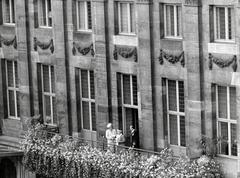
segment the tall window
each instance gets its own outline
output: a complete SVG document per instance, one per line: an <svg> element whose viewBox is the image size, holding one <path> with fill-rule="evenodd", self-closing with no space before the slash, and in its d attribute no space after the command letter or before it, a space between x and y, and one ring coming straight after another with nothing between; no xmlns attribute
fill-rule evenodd
<svg viewBox="0 0 240 178"><path fill-rule="evenodd" d="M180 5L173 5L165 4L164 7L164 25L165 37L181 37L182 35L182 9Z"/></svg>
<svg viewBox="0 0 240 178"><path fill-rule="evenodd" d="M39 18L39 26L42 27L52 27L52 13L51 0L38 0L38 10L39 14L38 12Z"/></svg>
<svg viewBox="0 0 240 178"><path fill-rule="evenodd" d="M42 91L43 110L43 118L45 123L51 125L55 125L57 124L56 107L55 87L55 80L54 67L49 65L41 65L41 73Z"/></svg>
<svg viewBox="0 0 240 178"><path fill-rule="evenodd" d="M5 65L6 74L7 94L8 118L17 119L19 119L20 113L19 100L19 85L18 70L18 66L16 61L5 60Z"/></svg>
<svg viewBox="0 0 240 178"><path fill-rule="evenodd" d="M81 1L77 0L76 3L77 20L77 30L91 30L92 28L92 23L91 6L91 2L89 1Z"/></svg>
<svg viewBox="0 0 240 178"><path fill-rule="evenodd" d="M215 31L214 29L215 35L215 40L230 40L230 41L234 40L234 12L233 8L229 7L214 7L214 21Z"/></svg>
<svg viewBox="0 0 240 178"><path fill-rule="evenodd" d="M168 133L169 143L172 145L182 146L186 146L185 133L185 113L184 94L184 82L182 81L170 80L166 80L167 101L167 105L168 125Z"/></svg>
<svg viewBox="0 0 240 178"><path fill-rule="evenodd" d="M122 34L134 34L136 30L135 28L136 24L135 17L135 13L134 4L132 3L122 2L118 2L118 19L119 33Z"/></svg>
<svg viewBox="0 0 240 178"><path fill-rule="evenodd" d="M15 15L14 4L14 0L3 0L3 22L7 24L14 24L15 22Z"/></svg>
<svg viewBox="0 0 240 178"><path fill-rule="evenodd" d="M90 70L78 69L76 70L79 70L79 80L80 87L78 92L80 92L81 106L81 122L82 128L88 130L92 131L96 131L96 123L95 96L95 87L94 76L94 72Z"/></svg>
<svg viewBox="0 0 240 178"><path fill-rule="evenodd" d="M219 150L219 154L237 156L237 126L236 102L236 88L234 87L222 86L217 86L216 88L217 118L217 129L218 137L220 138L220 142L218 146Z"/></svg>

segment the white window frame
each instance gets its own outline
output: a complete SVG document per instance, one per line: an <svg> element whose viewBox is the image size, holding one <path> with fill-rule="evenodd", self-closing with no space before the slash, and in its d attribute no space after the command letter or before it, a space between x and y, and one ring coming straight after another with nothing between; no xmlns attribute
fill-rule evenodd
<svg viewBox="0 0 240 178"><path fill-rule="evenodd" d="M121 100L122 104L122 111L123 121L122 119L123 133L126 134L127 132L126 124L127 120L126 122L126 117L125 117L126 115L125 108L135 109L139 110L139 106L138 105L134 105L133 96L133 84L132 80L133 76L134 76L136 75L128 74L121 74L121 90L122 102ZM130 77L130 92L131 104L125 104L124 101L124 96L123 81L123 75L131 76ZM138 100L138 95L137 97ZM138 103L139 105L139 100ZM136 93L138 94L138 92ZM139 115L139 112L138 113Z"/></svg>
<svg viewBox="0 0 240 178"><path fill-rule="evenodd" d="M183 33L182 29L179 29L177 28L182 28L182 24L178 23L181 24L178 26L180 27L178 27L177 23L178 25L177 11L177 7L181 7L181 13L182 11L182 6L178 4L165 4L163 5L164 11L164 37L167 38L182 39L182 33ZM172 36L167 35L167 17L166 12L167 14L166 6L173 6L174 10L174 35ZM177 31L179 30L180 32L179 36L177 35ZM182 18L182 13L181 15L180 19L181 17ZM182 19L181 19L181 23L182 23Z"/></svg>
<svg viewBox="0 0 240 178"><path fill-rule="evenodd" d="M76 0L76 9L77 19L76 17L77 21L77 30L80 31L92 32L92 28L90 29L88 25L89 20L88 17L88 11L87 2L90 2L91 6L92 6L92 5L91 1L87 0L83 1L85 0ZM85 12L84 13L85 15L84 24L85 22L84 29L82 29L80 28L79 19L80 15L79 12L78 3L80 2L84 2L84 10ZM92 8L91 10L91 21L92 19Z"/></svg>
<svg viewBox="0 0 240 178"><path fill-rule="evenodd" d="M217 135L219 138L220 134L219 129L219 125L222 121L223 122L228 124L228 151L229 149L228 155L223 154L219 153L219 152L221 149L221 144L218 144L218 150L219 155L226 156L235 157L237 156L232 155L231 144L231 124L236 124L237 127L237 120L231 119L230 114L230 86L220 86L222 87L226 87L227 89L227 118L220 118L219 115L218 102L219 104L218 95L218 87L221 85L216 85L216 108L217 124Z"/></svg>
<svg viewBox="0 0 240 178"><path fill-rule="evenodd" d="M119 34L122 35L136 35L136 24L134 24L135 26L135 31L133 32L131 32L132 28L131 30L131 11L130 4L134 5L134 3L132 2L126 2L122 1L124 2L118 2L117 7L118 5L118 20ZM126 32L121 32L121 9L120 11L121 7L121 4L127 4L127 9L128 15L127 13L128 19L128 30L127 34ZM136 22L136 17L135 12L133 12L135 20Z"/></svg>
<svg viewBox="0 0 240 178"><path fill-rule="evenodd" d="M3 10L2 8L3 16L3 24L8 25L15 25L15 22L13 22L13 10L15 15L15 8L12 4L12 0L3 0L3 8L2 6ZM5 8L6 4L6 1L9 1L9 18L10 22L5 22L5 14L6 16L5 12L6 6ZM15 20L16 22L16 17Z"/></svg>
<svg viewBox="0 0 240 178"><path fill-rule="evenodd" d="M92 121L92 111L91 104L94 103L95 105L95 112L96 110L96 95L94 99L91 98L91 85L90 76L90 72L93 72L93 76L94 75L94 71L92 70L84 69L78 69L79 71L79 79L80 89L79 93L80 91L81 105L81 121L82 129L85 130L91 131L93 132L97 132L93 130ZM82 85L81 81L82 79L81 72L82 70L85 71L83 70L87 71L88 83L88 98L84 98L82 95ZM89 118L90 128L89 130L84 128L83 123L83 102L87 102L89 106ZM95 81L94 82L94 94L95 92ZM96 111L95 113L95 117L97 120L96 115ZM95 77L92 79L95 80L95 78ZM96 125L97 127L97 124Z"/></svg>
<svg viewBox="0 0 240 178"><path fill-rule="evenodd" d="M168 132L168 142L171 146L172 144L171 145L170 136L170 120L169 115L173 115L177 116L177 120L178 134L177 132L178 136L178 145L173 145L174 146L184 147L185 149L185 146L181 146L181 138L180 121L180 116L184 116L185 120L186 121L185 112L181 112L180 110L179 103L179 80L171 80L176 82L176 97L177 111L173 111L169 110L169 97L168 92L169 94L168 85L168 81L172 79L166 79L166 88L167 104L166 102L167 106L167 116ZM186 132L186 122L185 123L185 134ZM186 133L185 135L185 143L186 141ZM184 80L183 83L184 85ZM184 101L185 103L185 98Z"/></svg>
<svg viewBox="0 0 240 178"><path fill-rule="evenodd" d="M235 15L232 16L234 17L230 17L233 19L233 25L234 23L232 30L231 28L232 32L232 39L229 39L229 31L228 14L228 8L232 8L230 9L233 10L233 14L235 14L234 12L234 8L230 6L214 6L213 11L214 9L214 41L217 42L234 42L235 40ZM224 39L219 39L221 38L217 36L217 8L225 8L225 34L226 38ZM219 25L218 26L219 28Z"/></svg>
<svg viewBox="0 0 240 178"><path fill-rule="evenodd" d="M40 7L39 3L42 3L42 1L45 1L45 7L46 13L45 11L46 15L46 25L40 24L41 19L40 15L38 15L39 27L42 28L52 28L53 24L52 11L52 0L38 0L38 12L42 11L42 9L40 9ZM49 14L48 9L48 1L50 1L51 7L51 14ZM49 20L50 16L51 16L52 22L51 26L50 27ZM42 5L43 7L43 4Z"/></svg>
<svg viewBox="0 0 240 178"><path fill-rule="evenodd" d="M8 114L8 118L18 120L20 120L20 117L17 116L21 114L19 112L18 114L17 101L17 92L19 92L19 87L16 86L17 81L16 83L15 73L17 72L15 68L15 63L17 63L17 61L10 60L6 60L5 62L6 76L6 80L7 96L7 100ZM8 72L7 63L8 61L12 62L13 76L13 86L11 87L8 86ZM14 101L15 112L15 116L11 116L10 113L10 108L9 95L9 91L13 91L14 95L14 99L15 103Z"/></svg>
<svg viewBox="0 0 240 178"><path fill-rule="evenodd" d="M52 102L54 97L56 101L56 94L52 92L52 81L51 68L52 66L55 73L54 67L52 65L48 65L42 64L41 67L41 74L42 90L42 98L43 104L42 102L43 106L43 119L45 124L48 125L53 126L57 126L57 123L54 123L53 112L53 104L57 104ZM43 73L43 66L47 66L48 67L49 83L49 92L45 92L44 90ZM50 107L51 115L50 119L51 119L50 123L48 123L46 122L46 118L45 101L45 96L49 96L50 98Z"/></svg>

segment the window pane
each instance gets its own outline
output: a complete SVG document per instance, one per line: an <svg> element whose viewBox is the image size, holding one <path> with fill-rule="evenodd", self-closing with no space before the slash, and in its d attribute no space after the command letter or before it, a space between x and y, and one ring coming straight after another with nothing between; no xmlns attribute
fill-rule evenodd
<svg viewBox="0 0 240 178"><path fill-rule="evenodd" d="M185 131L185 117L184 116L180 116L180 134L181 146L186 146Z"/></svg>
<svg viewBox="0 0 240 178"><path fill-rule="evenodd" d="M92 29L92 22L91 9L91 2L87 2L87 8L88 22L88 29Z"/></svg>
<svg viewBox="0 0 240 178"><path fill-rule="evenodd" d="M94 72L92 71L90 71L90 85L91 99L95 99L95 90L94 77Z"/></svg>
<svg viewBox="0 0 240 178"><path fill-rule="evenodd" d="M20 92L17 91L16 93L17 95L17 117L20 117Z"/></svg>
<svg viewBox="0 0 240 178"><path fill-rule="evenodd" d="M128 3L120 3L120 19L121 21L120 32L128 33Z"/></svg>
<svg viewBox="0 0 240 178"><path fill-rule="evenodd" d="M49 74L49 66L45 65L42 66L43 70L43 86L44 92L50 92L50 88L49 79L50 81Z"/></svg>
<svg viewBox="0 0 240 178"><path fill-rule="evenodd" d="M38 0L39 4L38 2L39 6L39 22L40 26L46 26L46 0Z"/></svg>
<svg viewBox="0 0 240 178"><path fill-rule="evenodd" d="M51 81L52 93L55 93L55 79L54 68L55 67L51 66Z"/></svg>
<svg viewBox="0 0 240 178"><path fill-rule="evenodd" d="M178 145L178 131L177 116L175 115L171 115L170 113L169 117L170 129L170 144L174 145Z"/></svg>
<svg viewBox="0 0 240 178"><path fill-rule="evenodd" d="M9 90L8 95L9 93L9 110L10 116L14 116L15 117L16 116L15 111L15 100L14 91Z"/></svg>
<svg viewBox="0 0 240 178"><path fill-rule="evenodd" d="M51 27L52 25L52 13L51 4L51 0L47 0L48 16L48 26Z"/></svg>
<svg viewBox="0 0 240 178"><path fill-rule="evenodd" d="M134 112L133 114L134 110L131 108L125 108L125 123L126 135L127 137L131 135L130 130L130 125L133 125L133 120L134 114L133 116Z"/></svg>
<svg viewBox="0 0 240 178"><path fill-rule="evenodd" d="M48 116L50 120L46 119L47 124L48 122L51 123L51 109L50 96L45 95L44 98L45 113L46 118Z"/></svg>
<svg viewBox="0 0 240 178"><path fill-rule="evenodd" d="M95 107L95 103L91 103L91 109L92 123L92 130L95 131L96 131L96 118Z"/></svg>
<svg viewBox="0 0 240 178"><path fill-rule="evenodd" d="M137 77L136 76L132 76L132 82L133 90L132 88L133 92L133 103L134 105L138 105L138 95L137 91L138 93L137 86Z"/></svg>
<svg viewBox="0 0 240 178"><path fill-rule="evenodd" d="M57 124L57 118L56 105L56 101L55 97L52 97L52 101L53 111L53 123L56 124Z"/></svg>
<svg viewBox="0 0 240 178"><path fill-rule="evenodd" d="M217 21L218 27L217 29L218 33L218 38L221 39L226 39L225 34L226 33L225 30L226 30L225 27L225 8L223 7L217 7L216 10Z"/></svg>
<svg viewBox="0 0 240 178"><path fill-rule="evenodd" d="M177 36L181 36L182 32L182 8L179 6L175 7L177 8Z"/></svg>
<svg viewBox="0 0 240 178"><path fill-rule="evenodd" d="M233 156L237 156L237 137L236 128L236 124L231 124L231 153Z"/></svg>
<svg viewBox="0 0 240 178"><path fill-rule="evenodd" d="M179 110L180 112L184 112L185 108L184 97L184 82L183 81L179 81Z"/></svg>
<svg viewBox="0 0 240 178"><path fill-rule="evenodd" d="M172 80L168 80L168 98L169 110L173 111L177 111L177 103L176 88L176 81Z"/></svg>
<svg viewBox="0 0 240 178"><path fill-rule="evenodd" d="M218 110L219 118L227 118L227 87L219 86L218 87Z"/></svg>
<svg viewBox="0 0 240 178"><path fill-rule="evenodd" d="M234 87L230 87L230 119L234 119L235 120L237 119L236 108L237 103L236 102L236 88Z"/></svg>
<svg viewBox="0 0 240 178"><path fill-rule="evenodd" d="M82 111L83 119L82 117L83 121L83 128L89 130L90 129L90 125L89 112L89 103L84 101L82 103Z"/></svg>
<svg viewBox="0 0 240 178"><path fill-rule="evenodd" d="M12 10L12 23L15 23L15 10L14 6L15 8L14 0L10 0L12 1L12 8L11 6Z"/></svg>
<svg viewBox="0 0 240 178"><path fill-rule="evenodd" d="M5 0L4 3L5 1L4 8L5 12L4 13L4 22L6 23L10 23L10 5L9 0Z"/></svg>
<svg viewBox="0 0 240 178"><path fill-rule="evenodd" d="M81 81L82 93L82 97L85 98L89 98L88 91L89 90L88 87L88 71L86 70L81 70Z"/></svg>
<svg viewBox="0 0 240 178"><path fill-rule="evenodd" d="M78 7L78 22L79 26L78 29L85 29L85 2L83 1L79 1L77 2L78 6L77 9Z"/></svg>
<svg viewBox="0 0 240 178"><path fill-rule="evenodd" d="M17 62L14 62L15 72L15 85L17 89L19 87L19 83L18 72L18 67Z"/></svg>
<svg viewBox="0 0 240 178"><path fill-rule="evenodd" d="M134 4L130 4L130 17L131 23L130 21L131 27L131 32L134 33L135 31L135 24L136 26L135 17L135 13Z"/></svg>
<svg viewBox="0 0 240 178"><path fill-rule="evenodd" d="M8 85L9 87L13 87L14 86L13 71L13 62L11 61L7 61L7 73Z"/></svg>
<svg viewBox="0 0 240 178"><path fill-rule="evenodd" d="M174 36L174 6L168 5L166 5L166 29L167 29L166 33L168 33L165 35L170 36Z"/></svg>
<svg viewBox="0 0 240 178"><path fill-rule="evenodd" d="M124 104L131 104L131 96L130 81L130 75L123 75L123 90L124 100Z"/></svg>
<svg viewBox="0 0 240 178"><path fill-rule="evenodd" d="M228 124L223 122L219 122L219 133L220 131L219 135L221 139L220 144L220 153L223 154L228 155Z"/></svg>

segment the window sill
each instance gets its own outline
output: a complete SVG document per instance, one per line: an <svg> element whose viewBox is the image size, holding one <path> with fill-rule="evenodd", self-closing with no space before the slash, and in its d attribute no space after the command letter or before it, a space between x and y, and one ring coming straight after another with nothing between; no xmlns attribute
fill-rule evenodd
<svg viewBox="0 0 240 178"><path fill-rule="evenodd" d="M123 36L128 36L133 37L137 36L136 33L119 33L116 35Z"/></svg>
<svg viewBox="0 0 240 178"><path fill-rule="evenodd" d="M39 26L40 29L52 29L52 27L48 26Z"/></svg>
<svg viewBox="0 0 240 178"><path fill-rule="evenodd" d="M231 159L238 160L238 156L232 156L220 154L217 155L218 158L222 158Z"/></svg>
<svg viewBox="0 0 240 178"><path fill-rule="evenodd" d="M3 23L3 26L8 27L15 27L15 23Z"/></svg>
<svg viewBox="0 0 240 178"><path fill-rule="evenodd" d="M210 43L214 43L227 44L236 44L236 42L235 41L227 40L215 40L212 42Z"/></svg>
<svg viewBox="0 0 240 178"><path fill-rule="evenodd" d="M89 34L92 34L93 33L92 30L76 30L75 33Z"/></svg>
<svg viewBox="0 0 240 178"><path fill-rule="evenodd" d="M166 40L175 41L182 41L184 39L181 37L166 37L162 38L162 40Z"/></svg>
<svg viewBox="0 0 240 178"><path fill-rule="evenodd" d="M20 118L18 117L9 117L6 119L13 120L20 121Z"/></svg>

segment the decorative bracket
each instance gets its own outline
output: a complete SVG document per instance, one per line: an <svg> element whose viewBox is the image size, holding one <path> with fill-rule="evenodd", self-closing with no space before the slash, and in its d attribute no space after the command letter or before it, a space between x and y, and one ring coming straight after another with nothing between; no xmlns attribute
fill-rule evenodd
<svg viewBox="0 0 240 178"><path fill-rule="evenodd" d="M50 48L51 53L55 52L54 51L54 47L53 40L52 38L48 43L41 42L36 38L38 37L34 37L34 50L37 51L37 47L39 47L43 50L45 50L49 48Z"/></svg>
<svg viewBox="0 0 240 178"><path fill-rule="evenodd" d="M0 36L0 47L1 47L3 43L6 47L7 46L13 45L14 49L17 49L17 40L15 35L14 38L10 40L5 38L1 35Z"/></svg>
<svg viewBox="0 0 240 178"><path fill-rule="evenodd" d="M134 57L135 60L133 61L137 62L138 61L137 48L135 47L120 47L115 45L114 47L113 56L115 60L118 60L118 55L119 55L124 58L127 58Z"/></svg>
<svg viewBox="0 0 240 178"><path fill-rule="evenodd" d="M210 52L209 55L209 69L212 70L213 64L214 62L218 67L222 68L229 67L231 64L232 66L232 68L235 73L237 70L238 65L237 64L237 57L235 54L231 59L225 60L220 58L214 57Z"/></svg>
<svg viewBox="0 0 240 178"><path fill-rule="evenodd" d="M159 62L162 66L164 62L164 58L165 59L169 62L173 64L178 63L176 62L180 62L183 68L185 65L185 61L184 52L183 50L179 56L177 56L168 54L161 49L160 51Z"/></svg>
<svg viewBox="0 0 240 178"><path fill-rule="evenodd" d="M95 53L93 46L93 42L90 46L86 47L83 47L85 48L80 47L76 42L73 42L72 54L75 56L77 52L77 51L83 55L87 55L90 51L91 53L91 55L94 56L95 54Z"/></svg>

